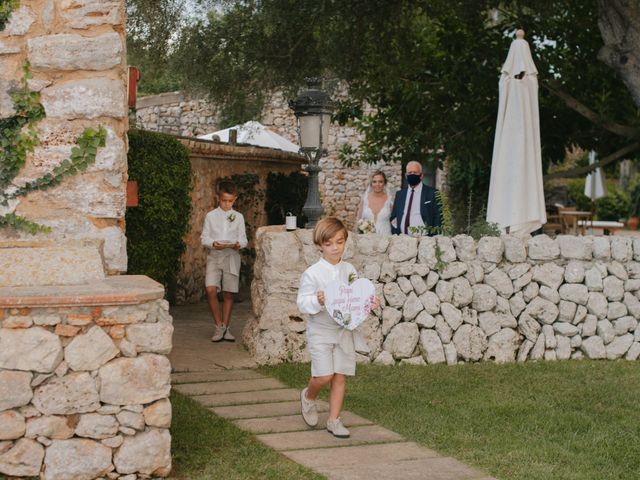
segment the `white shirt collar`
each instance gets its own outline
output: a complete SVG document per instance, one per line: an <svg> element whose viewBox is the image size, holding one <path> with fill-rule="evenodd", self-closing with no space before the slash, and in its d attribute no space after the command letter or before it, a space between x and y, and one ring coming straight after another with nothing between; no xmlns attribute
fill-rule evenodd
<svg viewBox="0 0 640 480"><path fill-rule="evenodd" d="M321 264L332 269L337 269L342 264L342 260L335 265L332 264L326 260L322 257L320 257L320 260L319 260Z"/></svg>

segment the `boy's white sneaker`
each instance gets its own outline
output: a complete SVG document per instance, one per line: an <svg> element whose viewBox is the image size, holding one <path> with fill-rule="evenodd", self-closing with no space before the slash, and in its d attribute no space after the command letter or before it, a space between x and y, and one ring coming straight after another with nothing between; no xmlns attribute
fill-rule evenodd
<svg viewBox="0 0 640 480"><path fill-rule="evenodd" d="M225 333L225 327L223 326L216 325L214 334L211 338L212 343L213 342L219 342L223 340Z"/></svg>
<svg viewBox="0 0 640 480"><path fill-rule="evenodd" d="M235 341L235 337L232 335L229 327L226 327L225 332L223 338L226 341L234 342Z"/></svg>
<svg viewBox="0 0 640 480"><path fill-rule="evenodd" d="M309 400L306 396L308 388L306 388L301 391L300 395L301 405L301 410L302 416L306 424L311 427L315 427L318 422L318 416L316 404L315 400Z"/></svg>
<svg viewBox="0 0 640 480"><path fill-rule="evenodd" d="M338 418L334 420L327 420L327 423L326 427L328 431L338 438L347 438L351 435L349 431L343 424L341 418Z"/></svg>

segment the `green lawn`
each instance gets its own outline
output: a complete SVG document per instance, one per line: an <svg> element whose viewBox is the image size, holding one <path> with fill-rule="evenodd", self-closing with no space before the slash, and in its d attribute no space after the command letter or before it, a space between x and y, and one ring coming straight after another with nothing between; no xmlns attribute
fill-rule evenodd
<svg viewBox="0 0 640 480"><path fill-rule="evenodd" d="M407 438L478 467L502 480L581 480L640 479L640 365L634 362L618 361L597 362L587 361L570 361L499 365L488 363L453 366L358 366L357 376L348 381L345 408L355 412L402 434ZM266 373L274 376L299 389L308 381L309 364L286 364L262 369Z"/></svg>
<svg viewBox="0 0 640 480"><path fill-rule="evenodd" d="M171 478L188 480L223 479L227 480L270 479L284 480L291 479L324 479L309 470L292 462L282 455L264 446L250 434L240 430L229 421L215 415L191 399L173 391L171 395L173 418L171 431L172 437L173 467Z"/></svg>

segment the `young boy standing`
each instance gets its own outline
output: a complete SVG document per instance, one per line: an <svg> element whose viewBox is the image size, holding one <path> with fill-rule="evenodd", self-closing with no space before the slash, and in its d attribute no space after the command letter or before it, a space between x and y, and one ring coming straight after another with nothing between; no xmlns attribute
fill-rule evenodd
<svg viewBox="0 0 640 480"><path fill-rule="evenodd" d="M231 333L229 327L234 298L234 293L238 293L239 285L240 261L239 249L247 247L247 240L243 215L232 208L237 198L237 186L231 181L222 181L218 186L216 198L219 206L206 215L200 242L208 249L205 283L208 301L215 324L215 332L210 341L217 342L224 340L229 341L236 341ZM218 299L218 290L222 291L223 303L221 314Z"/></svg>
<svg viewBox="0 0 640 480"><path fill-rule="evenodd" d="M339 416L342 408L346 385L346 377L355 375L356 360L355 353L367 349L366 343L359 332L346 330L333 320L324 308L325 300L324 290L330 283L341 282L347 284L356 277L356 270L352 265L342 260L349 232L341 221L333 217L327 217L318 222L313 233L313 240L322 253L322 258L304 272L301 278L297 299L297 304L300 311L311 315L307 327L307 344L311 359L311 378L307 387L300 394L303 420L311 427L317 426L318 418L315 400L323 387L330 384L329 405L329 413L326 429L338 438L347 438L350 434L349 430L344 426ZM374 296L373 309L377 308L379 304L378 298Z"/></svg>

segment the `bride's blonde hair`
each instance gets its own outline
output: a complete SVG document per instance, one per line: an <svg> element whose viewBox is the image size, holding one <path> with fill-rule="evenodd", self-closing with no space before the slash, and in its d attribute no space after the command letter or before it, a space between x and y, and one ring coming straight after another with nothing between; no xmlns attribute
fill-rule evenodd
<svg viewBox="0 0 640 480"><path fill-rule="evenodd" d="M385 173L381 170L376 170L371 176L369 182L370 185L371 183L371 182L375 176L382 176L384 181L384 185L386 186L388 181Z"/></svg>

